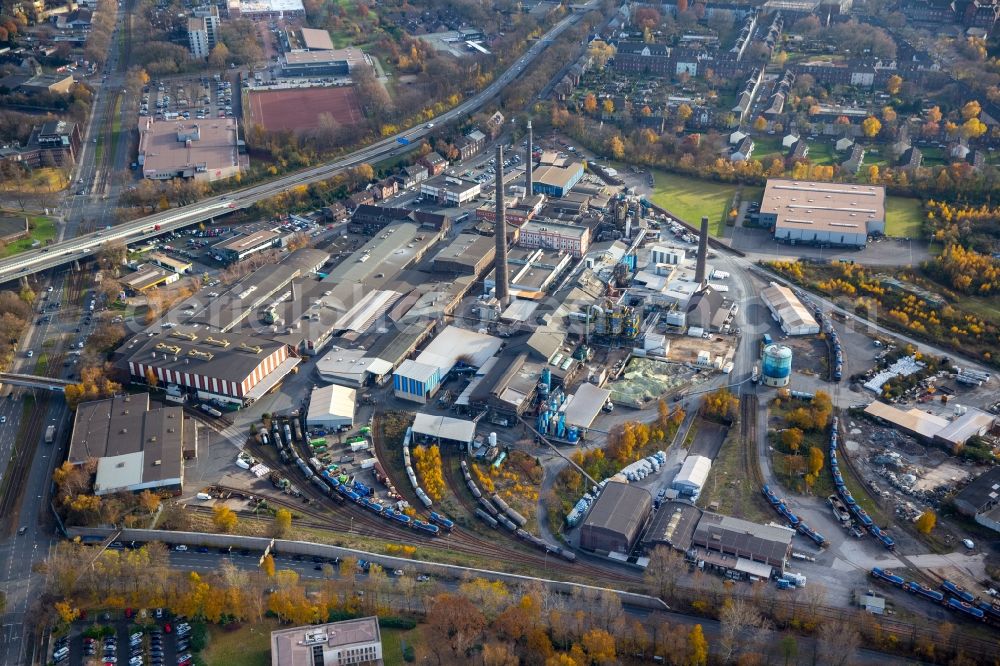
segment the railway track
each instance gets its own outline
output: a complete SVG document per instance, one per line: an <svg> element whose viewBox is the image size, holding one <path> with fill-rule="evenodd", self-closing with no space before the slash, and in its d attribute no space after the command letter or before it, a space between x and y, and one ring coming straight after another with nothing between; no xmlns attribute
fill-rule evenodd
<svg viewBox="0 0 1000 666"><path fill-rule="evenodd" d="M24 493L28 475L35 451L42 439L44 420L48 405L48 396L46 392L38 392L40 397L34 399L34 404L26 421L23 421L17 440L17 444L7 468L0 490L0 532L9 536L18 524L20 503Z"/></svg>
<svg viewBox="0 0 1000 666"><path fill-rule="evenodd" d="M586 563L570 564L533 550L528 551L511 535L506 539L496 539L493 535L485 536L458 526L451 532L435 537L378 517L350 502L336 504L306 479L296 465L284 465L278 458L273 447L252 443L248 447L255 457L273 469L280 470L310 503L306 504L279 496L277 491L262 494L270 503L283 506L305 517L296 521L297 525L318 529L346 532L402 543L415 543L428 546L436 544L443 550L489 558L502 562L513 562L535 569L563 573L568 576L583 576L611 584L635 583L642 578L639 574L626 571L617 571ZM223 486L215 486L221 490L248 495L251 491ZM373 422L373 431L378 424Z"/></svg>
<svg viewBox="0 0 1000 666"><path fill-rule="evenodd" d="M740 425L744 466L755 485L759 488L763 486L765 482L759 461L759 451L757 441L757 429L758 399L755 393L744 393L740 400Z"/></svg>

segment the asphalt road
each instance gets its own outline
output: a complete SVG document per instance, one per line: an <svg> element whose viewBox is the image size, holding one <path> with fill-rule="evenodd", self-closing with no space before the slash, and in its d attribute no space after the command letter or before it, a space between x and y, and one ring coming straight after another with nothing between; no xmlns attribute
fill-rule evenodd
<svg viewBox="0 0 1000 666"><path fill-rule="evenodd" d="M0 666L19 666L26 663L26 640L31 634L25 630L30 604L40 593L43 580L34 570L45 558L55 539L47 508L48 491L56 462L65 456L58 445L45 444L41 435L37 441L18 441L17 436L24 414L23 391L20 398L0 400L0 415L7 415L7 423L0 425L0 464L5 470L13 455L30 455L32 459L16 524L25 530L25 534L16 533L0 541L0 587L6 596L7 605L6 612L0 619ZM48 299L36 302L36 313L28 330L21 340L12 369L18 372L30 373L34 371L41 350L51 353L58 352L58 345L43 349L43 341L62 335L80 325L83 314L79 307L66 301L65 290L66 273L52 280L53 292L48 293ZM60 426L66 418L66 405L62 399L50 400L42 423ZM39 324L37 310L43 304L60 300L63 306L57 311L45 309L52 316L50 321ZM59 368L59 376L65 376L76 368ZM25 355L29 348L35 352L31 359Z"/></svg>
<svg viewBox="0 0 1000 666"><path fill-rule="evenodd" d="M328 178L350 167L391 156L402 149L396 138L405 137L413 143L427 136L434 126L466 117L483 106L514 80L541 55L552 41L584 15L584 10L570 14L545 34L512 66L481 92L435 119L433 123L388 137L335 162L308 169L222 196L210 198L189 206L166 211L116 226L111 232L99 231L56 243L41 249L19 254L0 263L0 282L18 278L95 254L103 244L112 240L131 242L139 238L147 238L195 223L211 219L225 212L227 208L244 208L291 188Z"/></svg>

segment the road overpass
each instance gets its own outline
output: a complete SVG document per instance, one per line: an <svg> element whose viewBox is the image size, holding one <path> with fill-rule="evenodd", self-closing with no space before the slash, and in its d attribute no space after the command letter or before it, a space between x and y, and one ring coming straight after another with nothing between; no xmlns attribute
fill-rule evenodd
<svg viewBox="0 0 1000 666"><path fill-rule="evenodd" d="M66 386L72 385L71 381L55 378L44 377L33 375L10 373L0 373L0 384L7 384L24 388L28 388L46 390L57 392L63 392Z"/></svg>
<svg viewBox="0 0 1000 666"><path fill-rule="evenodd" d="M80 236L16 255L0 262L0 283L22 278L32 274L89 257L98 253L102 246L114 242L132 243L206 221L240 208L245 208L297 186L329 178L346 169L386 158L406 148L396 140L403 137L414 143L430 134L433 125L446 123L478 111L534 62L559 35L581 19L585 13L577 11L568 15L532 45L524 55L484 90L434 119L433 123L392 135L336 161L307 169L227 194L206 199L195 204L158 213L116 226Z"/></svg>

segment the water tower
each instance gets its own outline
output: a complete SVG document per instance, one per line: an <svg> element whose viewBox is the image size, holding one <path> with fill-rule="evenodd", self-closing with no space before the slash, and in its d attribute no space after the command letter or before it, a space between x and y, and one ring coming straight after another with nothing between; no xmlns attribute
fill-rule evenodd
<svg viewBox="0 0 1000 666"><path fill-rule="evenodd" d="M765 347L763 351L762 378L764 385L774 387L783 387L789 385L792 360L792 349L782 345L772 344Z"/></svg>

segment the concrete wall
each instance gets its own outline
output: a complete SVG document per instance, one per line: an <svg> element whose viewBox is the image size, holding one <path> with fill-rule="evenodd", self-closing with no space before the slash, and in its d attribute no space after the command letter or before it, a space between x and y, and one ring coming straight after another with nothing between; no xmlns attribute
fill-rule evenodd
<svg viewBox="0 0 1000 666"><path fill-rule="evenodd" d="M486 578L512 583L521 583L539 579L555 592L570 593L575 589L604 589L599 587L479 569L400 558L357 550L308 542L275 539L275 550L280 553L329 558L338 557L355 557L378 563L387 569L408 568L421 573L457 578L469 573ZM262 553L271 540L266 538L204 533L178 532L157 530L123 529L117 539L124 542L135 541L149 542L159 541L169 545L207 546L212 548L229 547L251 549ZM668 606L658 598L614 589L623 603L638 607L659 610L669 610ZM68 537L98 536L105 538L116 531L108 528L68 528Z"/></svg>

